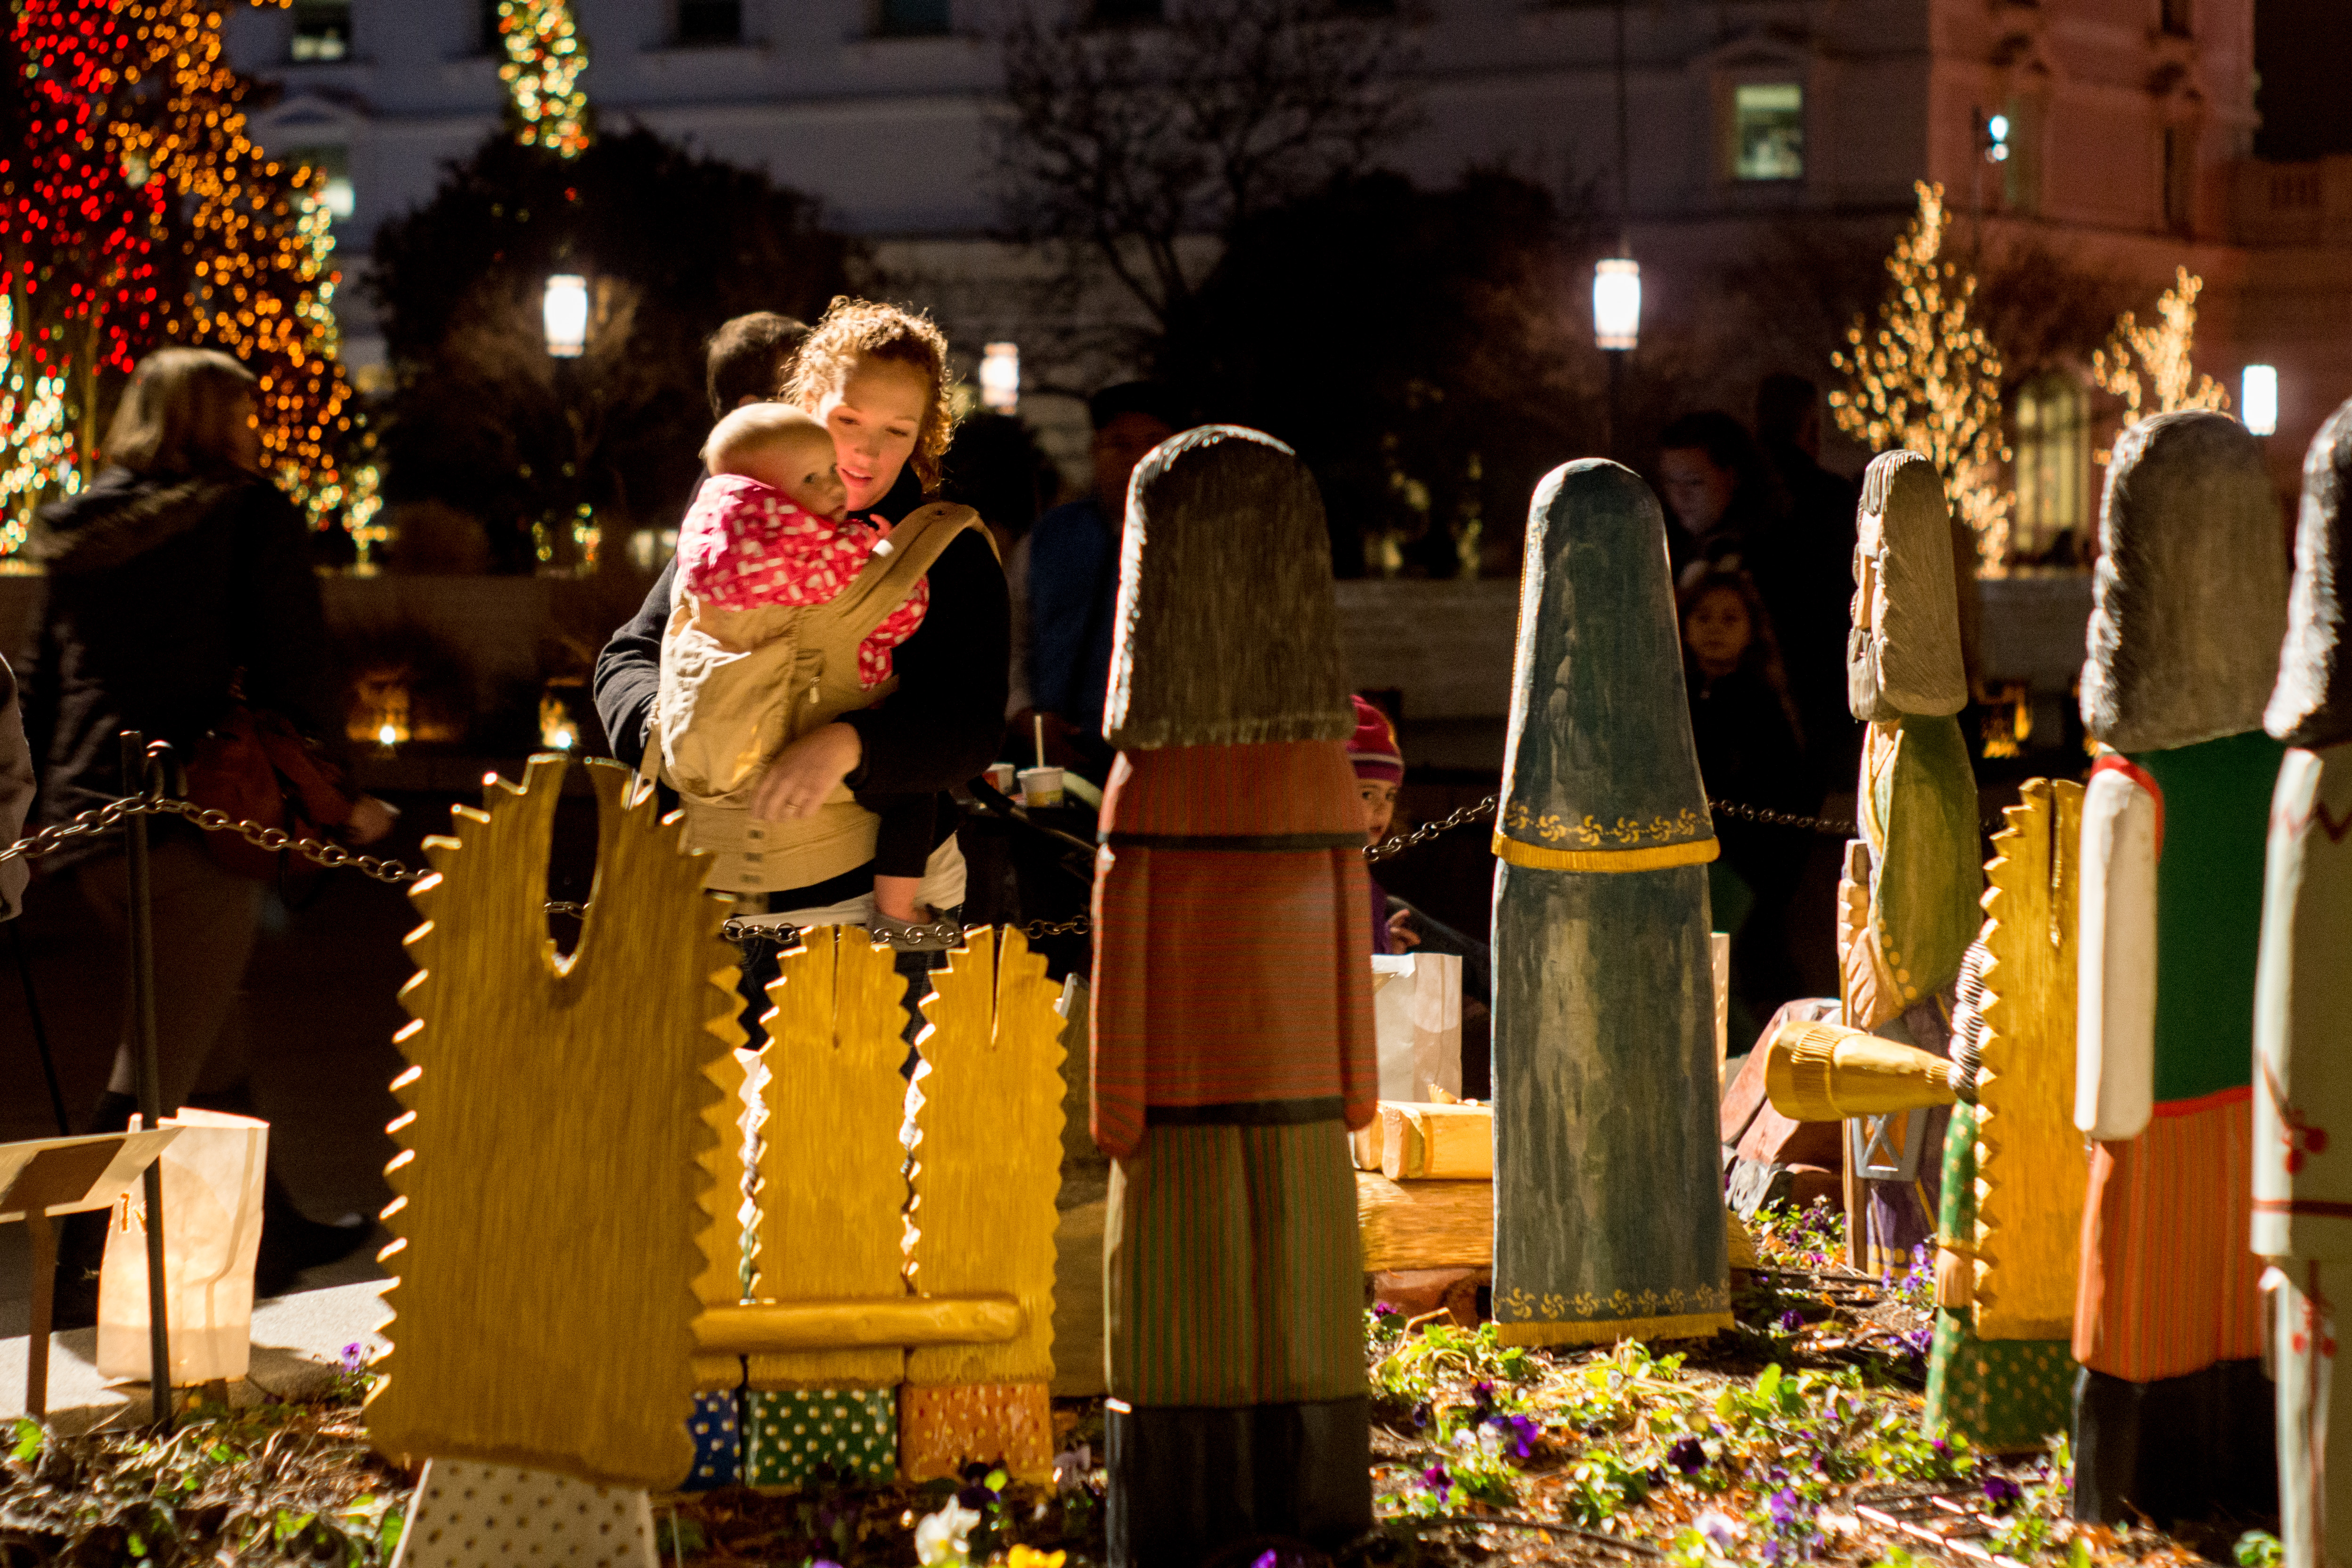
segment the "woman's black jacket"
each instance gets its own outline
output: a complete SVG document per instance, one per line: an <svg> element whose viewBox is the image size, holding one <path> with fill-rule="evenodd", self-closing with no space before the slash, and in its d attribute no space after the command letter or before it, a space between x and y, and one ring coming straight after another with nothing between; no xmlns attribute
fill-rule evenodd
<svg viewBox="0 0 2352 1568"><path fill-rule="evenodd" d="M27 552L47 571L36 644L19 675L27 696L27 730L41 783L34 820L47 826L127 793L120 764L119 731L127 729L171 742L184 763L204 734L224 718L238 688L251 706L278 712L334 757L342 753L341 686L301 516L274 485L251 475L142 476L109 468L85 491L39 510Z"/></svg>

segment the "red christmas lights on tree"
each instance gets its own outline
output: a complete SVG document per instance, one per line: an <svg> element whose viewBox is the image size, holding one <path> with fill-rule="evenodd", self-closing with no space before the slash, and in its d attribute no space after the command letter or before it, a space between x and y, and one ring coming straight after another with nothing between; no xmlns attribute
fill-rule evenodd
<svg viewBox="0 0 2352 1568"><path fill-rule="evenodd" d="M136 46L115 9L80 0L20 0L10 32L4 115L15 122L0 160L0 554L19 545L32 504L78 489L92 458L99 405L160 332L172 306L159 289L154 242L163 216L163 190L123 147L110 114L123 89L122 66Z"/></svg>
<svg viewBox="0 0 2352 1568"><path fill-rule="evenodd" d="M186 0L20 0L9 35L8 80L0 83L0 118L20 122L22 155L0 155L0 264L6 268L0 326L7 360L0 387L0 554L19 545L33 504L79 489L100 459L99 419L140 355L173 342L220 349L242 360L258 377L261 433L268 466L322 527L338 519L359 532L376 507L373 467L347 465L341 454L364 449L337 355L331 234L318 173L269 159L248 137L243 104L248 84L226 61L220 10Z"/></svg>

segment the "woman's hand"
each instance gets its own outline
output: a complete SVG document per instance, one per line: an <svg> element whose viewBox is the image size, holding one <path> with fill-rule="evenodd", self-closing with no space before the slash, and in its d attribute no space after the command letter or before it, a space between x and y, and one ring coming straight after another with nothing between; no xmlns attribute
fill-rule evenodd
<svg viewBox="0 0 2352 1568"><path fill-rule="evenodd" d="M379 842L391 832L398 816L397 809L373 796L362 796L353 805L342 826L342 836L351 845L362 847Z"/></svg>
<svg viewBox="0 0 2352 1568"><path fill-rule="evenodd" d="M763 820L796 820L812 816L862 760L862 738L853 726L835 721L786 746L772 762L754 790L751 805L751 816Z"/></svg>
<svg viewBox="0 0 2352 1568"><path fill-rule="evenodd" d="M1412 911L1409 909L1400 909L1391 912L1388 919L1388 931L1392 950L1399 953L1409 952L1420 946L1423 938L1412 924Z"/></svg>

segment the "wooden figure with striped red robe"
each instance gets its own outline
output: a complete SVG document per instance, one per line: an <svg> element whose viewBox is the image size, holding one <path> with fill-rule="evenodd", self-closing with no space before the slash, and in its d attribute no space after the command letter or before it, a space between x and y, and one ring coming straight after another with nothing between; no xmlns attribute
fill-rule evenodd
<svg viewBox="0 0 2352 1568"><path fill-rule="evenodd" d="M1498 858L1494 895L1495 1317L1503 1343L1556 1345L1706 1336L1731 1324L1717 1117L1718 1096L1706 864L1717 849L1692 737L1661 508L1644 482L1619 464L1590 458L1556 469L1537 487L1528 521L1503 796L1493 843Z"/></svg>
<svg viewBox="0 0 2352 1568"><path fill-rule="evenodd" d="M2200 409L2157 416L2124 432L2108 472L2081 703L2086 730L2100 744L2082 807L2074 1124L2093 1138L2075 1321L2074 1516L2086 1520L2200 1518L2217 1506L2249 1517L2275 1508L2272 1386L2262 1367L2257 1262L2250 1249L2252 1037L2265 829L2284 749L2261 728L2286 626L2287 574L2275 501L2259 443L2229 416Z"/></svg>
<svg viewBox="0 0 2352 1568"><path fill-rule="evenodd" d="M1344 742L1355 727L1338 654L1326 521L1313 479L1288 447L1252 430L1206 426L1161 443L1134 472L1128 509L1105 735L1120 749L1100 809L1092 1003L1092 1132L1114 1163L1106 1224L1109 1561L1119 1568L1193 1568L1236 1542L1290 1537L1328 1552L1371 1526L1360 1255L1348 1130L1368 1124L1377 1108L1364 812Z"/></svg>
<svg viewBox="0 0 2352 1568"><path fill-rule="evenodd" d="M2345 508L2352 494L2352 401L2323 425L2306 456L2287 637L2264 729L2289 746L2272 802L2255 1017L2256 1078L2253 1117L2253 1250L2273 1260L2281 1536L2287 1568L2320 1568L2352 1559L2352 1394L2332 1388L2340 1300L2352 1291L2352 625L2347 625Z"/></svg>

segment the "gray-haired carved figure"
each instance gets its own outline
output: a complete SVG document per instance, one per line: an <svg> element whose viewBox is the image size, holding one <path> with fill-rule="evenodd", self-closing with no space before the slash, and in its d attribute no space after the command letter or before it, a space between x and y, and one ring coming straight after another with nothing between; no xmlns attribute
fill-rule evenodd
<svg viewBox="0 0 2352 1568"><path fill-rule="evenodd" d="M1538 1345L1707 1335L1731 1323L1718 1159L1706 863L1717 854L1684 692L1662 510L1643 481L1616 463L1584 459L1551 472L1535 490L1528 521L1504 795L1493 845L1499 858L1495 889L1496 1321L1503 1342Z"/></svg>
<svg viewBox="0 0 2352 1568"><path fill-rule="evenodd" d="M2287 573L2275 503L2259 445L2234 419L2208 410L2148 418L2119 438L2107 479L2081 706L2087 729L2104 747L2085 784L2081 846L2075 1124L2093 1138L2073 1352L2084 1369L2076 1380L2074 1513L2084 1520L2200 1518L2216 1505L2247 1516L2271 1513L2275 1502L2272 1388L2262 1369L2257 1260L2250 1249L2252 1039L2264 835L2283 748L2260 729L2286 627Z"/></svg>
<svg viewBox="0 0 2352 1568"><path fill-rule="evenodd" d="M1868 725L1856 789L1860 837L1849 842L1837 936L1845 1024L1946 1055L1953 994L1964 952L1978 931L1982 879L1976 792L1968 747L1956 719L1967 700L1948 506L1937 470L1918 453L1896 451L1875 458L1865 472L1858 516L1848 671L1851 712ZM1910 1268L1914 1247L1933 1237L1947 1111L1939 1106L1848 1122L1849 1257L1856 1267L1881 1273Z"/></svg>
<svg viewBox="0 0 2352 1568"><path fill-rule="evenodd" d="M2352 662L2347 659L2345 506L2352 497L2352 401L2323 425L2306 455L2287 633L2279 677L2263 720L2269 735L2290 745L2272 799L2256 1000L2252 1246L2280 1270L2273 1299L2281 1531L2287 1568L2317 1568L2352 1557L2352 1394L2332 1389L2338 1300L2352 1280Z"/></svg>
<svg viewBox="0 0 2352 1568"><path fill-rule="evenodd" d="M1344 1130L1367 1124L1377 1109L1363 809L1343 741L1355 727L1337 658L1327 529L1315 483L1289 448L1251 430L1211 426L1164 441L1139 467L1130 484L1106 731L1120 752L1104 795L1094 910L1092 1132L1114 1163L1106 1223L1109 1560L1119 1568L1192 1568L1246 1539L1292 1537L1331 1551L1372 1524L1355 1180Z"/></svg>

